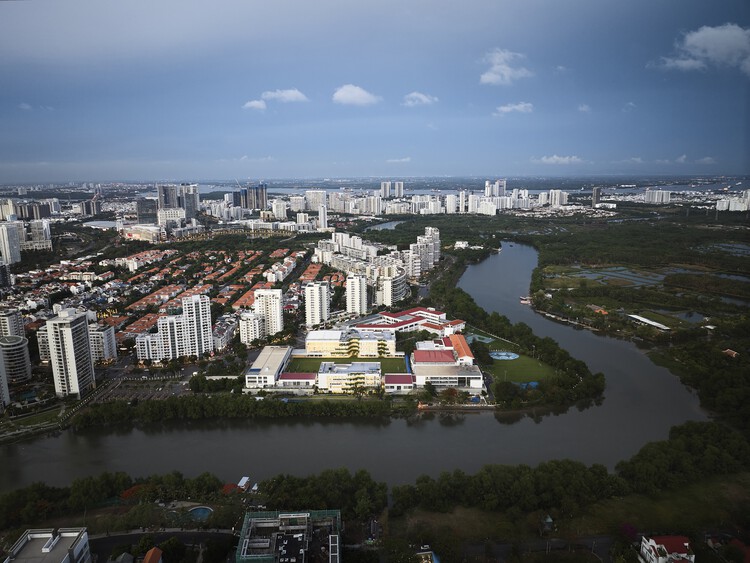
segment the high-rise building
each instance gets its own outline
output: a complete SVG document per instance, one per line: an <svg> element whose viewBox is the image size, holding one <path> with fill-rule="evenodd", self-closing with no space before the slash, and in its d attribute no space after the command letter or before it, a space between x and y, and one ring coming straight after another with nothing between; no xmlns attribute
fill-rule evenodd
<svg viewBox="0 0 750 563"><path fill-rule="evenodd" d="M402 181L398 181L394 182L394 197L397 198L403 198L404 196L404 182Z"/></svg>
<svg viewBox="0 0 750 563"><path fill-rule="evenodd" d="M185 211L185 216L188 221L195 219L200 208L199 185L197 184L190 184L182 183L180 187L178 198L179 207L182 207Z"/></svg>
<svg viewBox="0 0 750 563"><path fill-rule="evenodd" d="M17 226L10 222L0 223L0 256L3 261L8 264L13 264L21 261L21 241Z"/></svg>
<svg viewBox="0 0 750 563"><path fill-rule="evenodd" d="M25 335L23 319L21 313L16 309L5 309L0 311L0 336L19 336L23 337Z"/></svg>
<svg viewBox="0 0 750 563"><path fill-rule="evenodd" d="M283 314L283 298L281 289L258 289L255 291L254 312L263 316L265 320L265 331L267 336L271 336L284 330Z"/></svg>
<svg viewBox="0 0 750 563"><path fill-rule="evenodd" d="M0 336L0 379L6 385L25 382L31 379L32 374L28 346L28 341L25 337L13 335L11 336Z"/></svg>
<svg viewBox="0 0 750 563"><path fill-rule="evenodd" d="M601 198L602 187L593 187L592 192L592 207L596 207L600 202Z"/></svg>
<svg viewBox="0 0 750 563"><path fill-rule="evenodd" d="M182 313L178 315L168 315L159 319L157 333L141 334L136 339L136 348L138 359L157 361L169 360L192 356L201 357L205 354L213 352L214 348L211 325L210 299L204 295L194 295L182 299Z"/></svg>
<svg viewBox="0 0 750 563"><path fill-rule="evenodd" d="M558 189L549 190L549 202L550 206L555 208L560 207L567 205L568 199L568 193Z"/></svg>
<svg viewBox="0 0 750 563"><path fill-rule="evenodd" d="M367 289L366 276L359 274L355 274L349 273L346 279L346 294L347 312L359 315L365 315L367 311Z"/></svg>
<svg viewBox="0 0 750 563"><path fill-rule="evenodd" d="M265 328L266 324L263 316L259 314L248 312L243 312L240 316L239 322L240 336L240 340L242 343L247 345L256 340L261 340L265 338L266 334Z"/></svg>
<svg viewBox="0 0 750 563"><path fill-rule="evenodd" d="M161 185L157 186L158 204L159 209L171 209L179 207L178 194L179 193L178 186L169 184L171 185Z"/></svg>
<svg viewBox="0 0 750 563"><path fill-rule="evenodd" d="M0 257L0 287L5 287L3 288L11 287L12 283L12 279L10 270L10 266L2 260L2 257Z"/></svg>
<svg viewBox="0 0 750 563"><path fill-rule="evenodd" d="M321 205L318 209L318 227L321 229L328 229L328 222L327 205Z"/></svg>
<svg viewBox="0 0 750 563"><path fill-rule="evenodd" d="M389 181L383 181L382 183L381 181L380 194L381 198L386 199L391 197L391 182Z"/></svg>
<svg viewBox="0 0 750 563"><path fill-rule="evenodd" d="M319 325L327 321L330 315L330 287L328 282L318 281L310 282L305 285L305 302L306 326L312 326Z"/></svg>
<svg viewBox="0 0 750 563"><path fill-rule="evenodd" d="M308 210L318 210L320 206L326 204L326 198L327 192L324 190L305 190L306 208Z"/></svg>
<svg viewBox="0 0 750 563"><path fill-rule="evenodd" d="M10 396L8 384L8 380L3 372L3 368L0 366L0 412L2 412L6 406L10 404Z"/></svg>
<svg viewBox="0 0 750 563"><path fill-rule="evenodd" d="M669 204L671 199L671 192L667 190L655 190L647 189L644 195L644 199L645 203L654 204Z"/></svg>
<svg viewBox="0 0 750 563"><path fill-rule="evenodd" d="M117 350L115 336L113 327L100 325L92 322L89 326L89 338L92 357L94 362L104 362L116 359L117 355Z"/></svg>
<svg viewBox="0 0 750 563"><path fill-rule="evenodd" d="M287 216L287 203L283 200L277 199L272 202L272 211L277 220L282 221L286 221L288 217Z"/></svg>
<svg viewBox="0 0 750 563"><path fill-rule="evenodd" d="M46 325L46 332L56 394L60 398L75 394L80 398L88 391L95 387L94 369L90 348L87 317L86 313L79 313L74 309L63 309L58 316L47 321Z"/></svg>
<svg viewBox="0 0 750 563"><path fill-rule="evenodd" d="M136 202L137 224L157 224L158 201L154 199L144 198L138 198Z"/></svg>
<svg viewBox="0 0 750 563"><path fill-rule="evenodd" d="M205 295L194 295L182 299L182 317L184 321L183 330L186 341L185 348L188 356L193 355L200 357L214 350L212 331L211 313L210 306L210 298Z"/></svg>

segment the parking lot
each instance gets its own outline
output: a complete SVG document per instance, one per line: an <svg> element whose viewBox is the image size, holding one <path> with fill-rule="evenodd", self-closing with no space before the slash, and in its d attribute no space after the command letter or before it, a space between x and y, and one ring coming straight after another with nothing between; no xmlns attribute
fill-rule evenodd
<svg viewBox="0 0 750 563"><path fill-rule="evenodd" d="M191 392L186 382L181 382L150 379L121 379L112 384L110 388L96 399L96 402L106 402L116 400L122 400L130 402L135 400L139 401L148 400L163 400L173 396L177 396Z"/></svg>

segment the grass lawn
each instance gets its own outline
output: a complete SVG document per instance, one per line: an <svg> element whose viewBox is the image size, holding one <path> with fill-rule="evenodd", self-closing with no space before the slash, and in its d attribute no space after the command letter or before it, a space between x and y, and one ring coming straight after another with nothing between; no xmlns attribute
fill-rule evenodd
<svg viewBox="0 0 750 563"><path fill-rule="evenodd" d="M34 414L24 418L13 420L12 424L19 427L24 426L29 426L44 423L57 421L60 410L58 406L52 410L36 414Z"/></svg>
<svg viewBox="0 0 750 563"><path fill-rule="evenodd" d="M292 358L286 371L300 373L317 373L321 362L347 363L358 362L380 362L382 373L406 373L406 368L404 358L362 358L357 357L353 358Z"/></svg>
<svg viewBox="0 0 750 563"><path fill-rule="evenodd" d="M520 383L534 381L538 381L554 375L555 371L552 367L533 358L521 355L518 359L512 360L494 360L492 366L483 366L483 369L491 373L496 381L501 381L505 380Z"/></svg>

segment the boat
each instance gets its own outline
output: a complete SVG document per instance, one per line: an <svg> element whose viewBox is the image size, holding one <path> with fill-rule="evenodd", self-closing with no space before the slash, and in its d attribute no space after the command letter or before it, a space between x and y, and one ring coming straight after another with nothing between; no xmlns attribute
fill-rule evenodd
<svg viewBox="0 0 750 563"><path fill-rule="evenodd" d="M521 296L520 299L520 303L523 304L527 305L531 304L531 298L528 296Z"/></svg>

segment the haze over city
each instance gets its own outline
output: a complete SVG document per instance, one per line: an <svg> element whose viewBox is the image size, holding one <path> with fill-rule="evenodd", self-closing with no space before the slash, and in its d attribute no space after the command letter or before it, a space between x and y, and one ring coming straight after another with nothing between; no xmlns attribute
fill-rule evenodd
<svg viewBox="0 0 750 563"><path fill-rule="evenodd" d="M592 0L565 2L393 2L218 2L74 2L4 2L0 4L0 125L0 176L3 182L103 181L190 178L260 178L459 175L746 174L750 171L749 142L750 24L745 0L604 3Z"/></svg>

